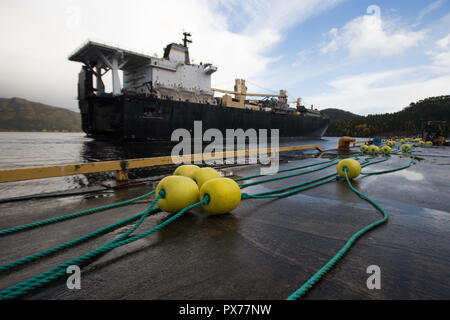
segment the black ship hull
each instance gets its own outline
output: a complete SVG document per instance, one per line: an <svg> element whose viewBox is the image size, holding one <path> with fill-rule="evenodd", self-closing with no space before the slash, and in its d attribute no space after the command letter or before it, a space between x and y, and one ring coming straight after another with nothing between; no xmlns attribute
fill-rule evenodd
<svg viewBox="0 0 450 320"><path fill-rule="evenodd" d="M149 97L131 96L122 95L115 97L105 97L93 96L79 101L82 118L82 127L84 132L95 139L108 139L125 141L170 140L173 131L180 128L186 129L193 133L194 121L202 121L202 131L212 128L218 129L225 135L227 129L279 129L279 137L298 137L321 138L328 126L330 120L316 115L269 112L212 105L161 99Z"/></svg>

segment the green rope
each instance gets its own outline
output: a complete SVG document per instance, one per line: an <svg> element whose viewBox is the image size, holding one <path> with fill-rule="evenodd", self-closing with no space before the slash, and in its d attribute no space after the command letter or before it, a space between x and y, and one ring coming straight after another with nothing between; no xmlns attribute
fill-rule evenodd
<svg viewBox="0 0 450 320"><path fill-rule="evenodd" d="M333 163L327 165L319 168L301 172L299 173L293 174L286 176L272 178L253 182L245 184L241 184L239 185L241 189L254 185L263 183L268 182L285 179L302 175L314 172L320 171L335 165L337 164L337 162L333 162Z"/></svg>
<svg viewBox="0 0 450 320"><path fill-rule="evenodd" d="M78 217L118 207L127 205L151 195L156 191L154 189L153 191L138 197L128 200L121 202L103 206L82 211L62 216L27 224L9 228L8 229L0 230L0 236L34 228L42 226L53 223L59 222ZM276 172L279 173L297 170L315 166L332 162L341 157L340 156L331 160L319 163L306 165L287 169ZM248 180L254 178L265 176L266 175L255 175L253 176L245 177L233 180L237 181ZM262 183L264 182L256 182L245 186ZM361 156L363 154L360 154L353 157ZM305 174L309 172L307 172L300 174ZM288 176L284 178L291 177Z"/></svg>
<svg viewBox="0 0 450 320"><path fill-rule="evenodd" d="M340 157L337 157L331 160L313 164L305 165L297 167L281 170L277 171L276 174L292 171L298 170L311 167L329 163L334 161L338 159ZM234 181L239 182L239 181L252 179L260 177L266 176L268 175L264 175L260 174L258 175L249 176L245 177L236 179L234 179Z"/></svg>
<svg viewBox="0 0 450 320"><path fill-rule="evenodd" d="M42 226L48 224L59 222L78 217L114 208L126 205L152 195L156 191L151 191L151 192L135 198L121 202L107 205L74 213L66 215L44 220L32 223L14 227L2 230L0 230L0 236L24 230Z"/></svg>
<svg viewBox="0 0 450 320"><path fill-rule="evenodd" d="M113 241L119 241L127 236L136 230L149 214L161 210L155 210L151 212L147 211L105 227L71 241L29 256L7 264L0 267L0 272L9 270L14 268L47 256L79 244L99 235L107 232L129 222L139 219L138 223L130 230L125 234ZM122 205L128 204L148 196L154 193L153 191L142 196L119 203L100 207L64 216L46 220L34 223L4 230L2 231L6 234L39 226L80 216L86 214L108 209ZM335 161L336 158L329 161L297 167L278 171L283 172L292 171ZM314 182L316 180L289 187L284 189L292 189ZM237 180L249 179L256 176L252 176L250 177L245 177ZM160 195L152 202L156 203L160 196ZM317 181L324 179L324 178L317 179ZM282 180L287 177L281 177ZM303 190L298 190L295 192L299 192ZM305 174L305 172L300 174Z"/></svg>
<svg viewBox="0 0 450 320"><path fill-rule="evenodd" d="M142 223L148 216L151 212L153 208L156 204L158 200L165 197L165 191L163 190L162 189L152 202L148 210L145 211L142 215L139 220L132 228L122 235L115 239L109 242L108 244L115 242L118 242L126 238L134 232Z"/></svg>
<svg viewBox="0 0 450 320"><path fill-rule="evenodd" d="M256 198L268 198L285 197L302 191L307 190L320 185L335 181L338 175L334 173L322 177L304 182L303 183L274 190L253 195L245 193L241 194L243 199ZM388 160L390 158L385 158L381 160L377 161L370 162L370 159L374 159L374 157L369 157L371 158L366 159L361 163L361 167L367 167L367 166L383 162ZM299 187L300 189L285 193L275 195L271 195L272 194L286 191L287 190L294 189ZM303 186L314 183L312 186L305 187ZM321 182L319 181L330 178L332 179ZM270 195L272 196L266 196Z"/></svg>
<svg viewBox="0 0 450 320"><path fill-rule="evenodd" d="M11 299L20 296L33 289L41 286L65 274L66 268L70 265L86 263L86 261L115 248L137 240L150 234L158 230L176 219L189 210L199 205L206 204L209 200L207 194L202 201L191 206L185 208L177 214L159 225L141 234L125 240L123 240L129 236L138 228L150 213L159 212L159 209L152 210L158 199L162 198L166 195L161 192L153 201L149 209L142 213L108 226L59 246L46 250L42 252L8 264L0 267L0 272L11 268L37 259L71 246L87 240L97 235L111 230L128 222L138 220L132 229L98 249L87 254L60 265L44 273L12 287L0 292L0 299ZM326 176L299 184L275 190L254 195L242 194L242 199L255 198L266 198L285 197L301 191L313 188L320 185L334 181L338 178L336 174L331 174ZM156 192L153 191L142 196L122 202L51 219L9 229L0 230L0 235L31 228L49 223L56 222L99 211L125 205L146 197ZM297 170L329 163L331 164L318 168L286 176L272 178L268 179L240 185L243 188L248 186L297 176L326 169L335 164L338 157L329 161L277 171L278 173ZM390 159L384 154L385 159L379 161L369 162L377 157L373 154L370 158L365 159L361 164L362 167L386 161ZM401 170L412 165L413 158L409 166L373 174L379 174ZM258 175L235 179L235 181L245 180L262 176L264 175ZM346 170L344 170L348 182L351 188L357 193L360 193L352 187L348 179ZM358 160L363 154L352 156ZM283 192L292 189L297 189L289 192ZM278 194L272 196L273 192ZM364 198L364 194L359 194ZM365 199L372 203L370 199ZM331 177L331 179L324 180Z"/></svg>
<svg viewBox="0 0 450 320"><path fill-rule="evenodd" d="M344 168L345 176L347 182L352 191L375 207L379 211L383 214L383 218L367 226L359 231L353 235L336 255L324 266L317 272L304 284L300 288L287 298L287 300L295 300L301 297L331 269L350 249L353 244L364 234L382 224L388 221L388 215L386 211L377 203L353 187L347 175L347 168Z"/></svg>
<svg viewBox="0 0 450 320"><path fill-rule="evenodd" d="M131 217L97 230L91 233L85 235L76 239L54 247L35 254L29 256L19 260L0 266L0 272L9 270L11 269L50 255L62 250L67 249L71 247L79 244L97 236L115 229L130 222L135 221L142 217L144 213L139 214ZM150 213L152 214L157 213L161 211L160 209L153 209Z"/></svg>
<svg viewBox="0 0 450 320"><path fill-rule="evenodd" d="M390 159L387 157L378 161L368 162L370 163L365 164L361 164L361 167L364 168L370 165L381 163L386 161Z"/></svg>
<svg viewBox="0 0 450 320"><path fill-rule="evenodd" d="M296 190L284 193L273 195L270 194L279 191L277 190L273 191L259 194L251 195L245 193L243 195L242 193L243 199L256 198L275 198L286 197L302 191L306 190L334 181L336 181L336 176L337 175L333 174L333 178L323 181L315 183L309 186L303 187ZM306 183L300 184L302 185L310 183L312 183L313 182L309 181ZM321 179L315 179L318 180L322 180L323 178Z"/></svg>
<svg viewBox="0 0 450 320"><path fill-rule="evenodd" d="M275 174L276 174L303 169L316 166L333 162L341 158L346 157L348 156L339 156L327 161L321 162L313 164L305 165L286 169L277 171ZM256 175L244 177L236 179L233 180L237 182L261 177L265 176L269 176L260 174ZM240 184L241 187L246 187L252 185L270 181L274 181L271 179L267 179L269 180L263 180L250 184ZM278 179L289 178L295 176L306 174L312 172L319 171L322 169L318 168L320 169L313 171L303 172L299 174L282 177ZM357 159L365 154L362 153L351 156ZM328 167L330 166L328 166L321 168L323 169Z"/></svg>
<svg viewBox="0 0 450 320"><path fill-rule="evenodd" d="M124 240L111 242L89 253L61 264L41 274L15 285L0 292L0 300L7 300L17 298L62 276L66 274L67 267L71 265L81 265L92 259L113 249L133 242L145 237L161 229L182 216L191 209L204 204L208 202L210 198L206 195L202 201L187 207L183 209L179 212L162 223L154 227L147 231L140 234Z"/></svg>
<svg viewBox="0 0 450 320"><path fill-rule="evenodd" d="M262 196L272 194L274 193L285 192L283 191L299 188L309 184L318 182L325 179L332 177L335 177L329 181L334 181L337 175L334 173L332 174L326 175L326 176L311 180L298 184L270 191L256 194L254 195L250 195L246 194L248 198L252 198L258 196ZM298 190L295 192L304 191L302 190Z"/></svg>
<svg viewBox="0 0 450 320"><path fill-rule="evenodd" d="M118 238L113 240L112 242L121 240L125 238L135 231L148 216L150 214L156 213L162 211L159 209L153 209L156 203L161 197L159 194L152 202L149 208L144 212L134 216L102 228L71 241L65 243L43 251L29 256L19 260L9 263L0 267L0 272L9 270L15 267L28 263L55 253L64 249L67 249L73 246L77 245L101 234L105 233L125 224L132 221L139 220L129 231L122 235Z"/></svg>
<svg viewBox="0 0 450 320"><path fill-rule="evenodd" d="M118 207L127 205L144 198L149 196L155 193L155 190L141 196L128 200L121 202L103 206L82 211L62 216L44 220L36 222L0 230L0 236L38 227L49 224L59 222L70 219L90 214L97 212L106 210ZM297 170L322 164L325 164L336 160L336 158L329 161L292 168L279 171L278 173ZM235 181L247 180L250 179L263 176L264 175L254 175L256 176L242 177L244 178L235 179Z"/></svg>
<svg viewBox="0 0 450 320"><path fill-rule="evenodd" d="M406 169L410 167L413 163L415 159L415 156L411 154L411 158L409 163L407 165L394 169L387 170L375 172L361 172L362 175L378 175L388 173L390 173Z"/></svg>
<svg viewBox="0 0 450 320"><path fill-rule="evenodd" d="M353 191L361 197L369 202L378 210L383 214L383 218L362 229L351 237L341 250L322 268L312 277L298 290L289 297L288 300L294 300L299 298L305 294L323 275L337 263L350 248L357 239L365 233L382 224L388 220L388 215L386 211L374 201L355 189L351 184L347 174L347 168L344 168L345 176L348 184ZM300 184L266 192L252 195L245 193L241 194L243 199L258 198L275 198L286 197L299 192L306 190L334 181L338 180L338 175L333 173L329 175L312 180L304 182ZM384 158L377 161L369 161L376 158L375 154L360 163L362 168L389 160L388 156L384 153ZM412 160L408 166L403 167L382 172L382 173L386 173L401 170L408 167L412 164ZM288 192L272 195L276 193L296 188L301 187L301 188Z"/></svg>

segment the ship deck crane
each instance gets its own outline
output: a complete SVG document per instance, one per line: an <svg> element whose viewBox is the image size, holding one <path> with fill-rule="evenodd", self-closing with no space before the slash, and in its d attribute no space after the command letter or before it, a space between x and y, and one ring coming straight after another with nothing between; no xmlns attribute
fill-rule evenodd
<svg viewBox="0 0 450 320"><path fill-rule="evenodd" d="M286 96L287 95L275 94L269 94L251 93L246 93L244 94L240 92L227 90L214 88L211 88L212 91L217 92L225 93L227 94L242 95L254 97L270 97L285 98Z"/></svg>
<svg viewBox="0 0 450 320"><path fill-rule="evenodd" d="M236 79L235 82L234 91L214 88L210 89L214 92L220 92L225 94L222 98L222 106L231 107L241 108L245 108L245 101L247 96L256 97L269 97L278 98L282 102L288 104L288 99L286 90L280 90L280 94L269 94L251 93L247 93L247 88L245 84L245 80L241 79ZM230 94L235 96L234 100L230 95Z"/></svg>

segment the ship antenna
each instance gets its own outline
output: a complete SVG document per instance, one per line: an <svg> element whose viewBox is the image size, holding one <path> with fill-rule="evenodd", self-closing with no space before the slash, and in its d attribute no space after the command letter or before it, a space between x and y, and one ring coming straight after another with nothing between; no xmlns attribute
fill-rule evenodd
<svg viewBox="0 0 450 320"><path fill-rule="evenodd" d="M192 36L191 35L189 32L183 32L184 37L183 41L184 45L184 47L187 47L187 43L192 43L192 40L190 40L187 38Z"/></svg>

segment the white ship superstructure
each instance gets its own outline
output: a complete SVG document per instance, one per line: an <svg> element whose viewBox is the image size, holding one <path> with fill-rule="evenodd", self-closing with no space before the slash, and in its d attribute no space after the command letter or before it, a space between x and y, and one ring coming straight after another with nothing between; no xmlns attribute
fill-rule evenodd
<svg viewBox="0 0 450 320"><path fill-rule="evenodd" d="M171 43L166 47L162 58L142 54L95 42L89 41L68 58L72 61L81 62L92 69L96 78L96 94L104 94L104 86L102 76L107 72L112 71L112 95L116 96L125 93L154 94L159 98L166 98L177 101L186 101L202 103L216 104L211 86L211 75L218 69L210 63L191 64L189 56L189 51L187 44L189 34L185 33L184 44ZM120 81L119 70L123 70L123 87Z"/></svg>

